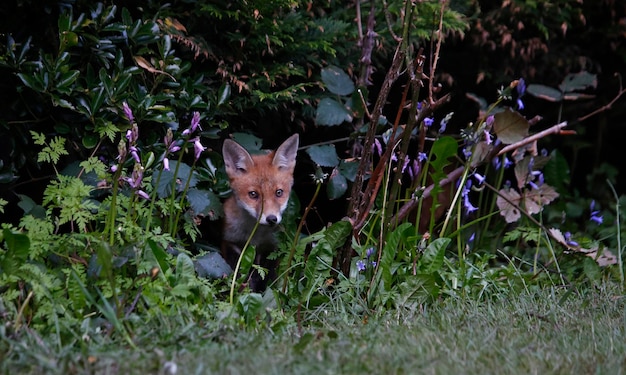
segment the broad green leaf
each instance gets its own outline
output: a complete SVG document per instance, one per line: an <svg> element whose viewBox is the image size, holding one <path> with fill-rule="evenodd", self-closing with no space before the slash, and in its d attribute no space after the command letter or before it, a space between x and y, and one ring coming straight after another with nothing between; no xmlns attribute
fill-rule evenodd
<svg viewBox="0 0 626 375"><path fill-rule="evenodd" d="M172 192L173 185L176 184L176 191L179 192L183 191L189 178L189 186L190 188L195 187L197 183L197 178L191 167L184 163L179 163L176 161L170 161L170 170L163 170L153 174L152 179L152 184L157 190L158 198L164 198L170 196ZM177 173L177 181L174 180L174 173ZM189 177L190 173L192 174L190 180Z"/></svg>
<svg viewBox="0 0 626 375"><path fill-rule="evenodd" d="M7 255L11 257L23 260L27 259L29 253L30 247L30 240L28 236L24 234L20 233L15 233L10 230L6 228L3 231L3 239L5 243L8 253Z"/></svg>
<svg viewBox="0 0 626 375"><path fill-rule="evenodd" d="M407 230L413 231L414 229L411 223L403 223L387 236L387 241L384 247L379 268L382 272L382 279L386 290L390 290L392 286L392 266L400 247L400 243L406 235Z"/></svg>
<svg viewBox="0 0 626 375"><path fill-rule="evenodd" d="M323 98L317 106L315 121L317 125L326 126L334 126L342 124L344 122L352 122L352 115L342 103L330 98Z"/></svg>
<svg viewBox="0 0 626 375"><path fill-rule="evenodd" d="M529 123L522 115L509 109L507 109L494 115L494 130L499 140L506 145L521 141L528 136Z"/></svg>
<svg viewBox="0 0 626 375"><path fill-rule="evenodd" d="M17 75L24 84L26 86L38 92L40 92L44 91L45 86L41 79L41 77L37 74L30 74L18 73Z"/></svg>
<svg viewBox="0 0 626 375"><path fill-rule="evenodd" d="M217 279L224 278L233 273L231 268L219 253L215 252L210 252L195 259L195 269L199 277Z"/></svg>
<svg viewBox="0 0 626 375"><path fill-rule="evenodd" d="M244 250L240 256L242 256L240 266L236 273L240 277L246 277L248 274L254 262L256 255L256 249L251 245Z"/></svg>
<svg viewBox="0 0 626 375"><path fill-rule="evenodd" d="M230 97L231 91L231 87L229 84L225 84L221 87L220 88L219 93L218 106L224 104Z"/></svg>
<svg viewBox="0 0 626 375"><path fill-rule="evenodd" d="M306 151L310 158L318 165L324 167L336 167L339 163L339 159L334 145L321 145L319 146L315 146L309 147Z"/></svg>
<svg viewBox="0 0 626 375"><path fill-rule="evenodd" d="M247 133L233 133L233 140L250 152L257 151L261 150L262 146L262 140L254 135Z"/></svg>
<svg viewBox="0 0 626 375"><path fill-rule="evenodd" d="M527 88L526 92L536 97L552 102L558 102L562 100L563 96L562 92L558 90L551 87L539 84L529 84Z"/></svg>
<svg viewBox="0 0 626 375"><path fill-rule="evenodd" d="M321 70L321 76L322 80L328 89L333 93L339 95L345 96L351 94L354 90L354 84L348 75L341 69L335 66L331 65Z"/></svg>
<svg viewBox="0 0 626 375"><path fill-rule="evenodd" d="M348 186L346 178L338 172L339 171L335 168L332 173L328 182L327 189L328 198L332 200L339 198L344 195L347 190Z"/></svg>
<svg viewBox="0 0 626 375"><path fill-rule="evenodd" d="M559 86L560 90L565 93L570 93L576 91L581 91L590 88L597 88L597 76L586 71L581 72L572 74L568 74L563 81Z"/></svg>
<svg viewBox="0 0 626 375"><path fill-rule="evenodd" d="M358 169L359 163L356 161L348 161L342 160L338 168L339 172L348 180L352 182L354 182Z"/></svg>
<svg viewBox="0 0 626 375"><path fill-rule="evenodd" d="M176 262L176 270L175 272L176 276L176 280L179 282L186 281L195 276L195 268L193 262L190 257L186 254L182 252L178 254Z"/></svg>
<svg viewBox="0 0 626 375"><path fill-rule="evenodd" d="M419 261L420 265L420 269L421 273L428 274L432 274L440 270L444 262L445 250L451 241L451 238L442 237L444 238L438 238L431 242L426 248Z"/></svg>

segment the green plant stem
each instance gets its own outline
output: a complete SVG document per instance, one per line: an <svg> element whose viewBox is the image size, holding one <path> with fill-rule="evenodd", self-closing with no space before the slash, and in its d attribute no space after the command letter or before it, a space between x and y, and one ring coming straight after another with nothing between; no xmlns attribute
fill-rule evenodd
<svg viewBox="0 0 626 375"><path fill-rule="evenodd" d="M607 183L612 191L615 199L616 222L617 238L618 262L619 271L620 279L620 284L623 292L626 286L624 283L625 279L624 278L624 272L622 255L621 234L620 206L619 198L615 189L612 183L607 178Z"/></svg>
<svg viewBox="0 0 626 375"><path fill-rule="evenodd" d="M149 233L150 231L151 223L153 215L153 212L158 193L158 188L161 178L163 171L163 165L161 165L161 167L157 176L156 182L155 182L151 196L150 204L148 213L149 213L145 229L145 232ZM164 159L166 156L168 155L164 155Z"/></svg>
<svg viewBox="0 0 626 375"><path fill-rule="evenodd" d="M172 188L168 213L170 218L168 228L170 234L173 238L175 234L172 230L174 224L173 222L174 218L174 214L175 208L174 210L176 195L177 178L180 165L181 165L184 152L184 149L180 151L180 152L172 180ZM183 144L183 145L187 145L187 138Z"/></svg>
<svg viewBox="0 0 626 375"><path fill-rule="evenodd" d="M316 200L321 189L322 183L321 181L318 181L314 194L306 208L298 225L290 251L288 259L285 270L284 282L283 289L283 293L286 293L287 290L288 280L290 272L289 272L295 253L296 248L299 238L301 232L307 216L311 210L313 205Z"/></svg>
<svg viewBox="0 0 626 375"><path fill-rule="evenodd" d="M196 163L196 160L194 160L189 173L185 186L181 195L181 199L180 203L181 205L181 209L177 210L176 211L175 219L173 223L173 227L171 227L171 234L173 238L177 230L177 226L179 221L182 210L182 205L183 201L186 197L186 194L189 188L190 182L193 175L193 171Z"/></svg>
<svg viewBox="0 0 626 375"><path fill-rule="evenodd" d="M231 283L229 298L230 304L233 305L234 301L234 291L238 273L240 268L243 257L252 240L257 229L260 224L260 219L264 209L263 204L263 200L261 200L261 210L258 216L254 227L243 248L242 249L235 268L233 271L233 277Z"/></svg>
<svg viewBox="0 0 626 375"><path fill-rule="evenodd" d="M110 206L109 213L107 220L105 234L108 230L109 234L109 244L113 245L115 238L115 224L117 212L117 197L119 189L119 180L123 166L123 161L119 162L117 170L114 175L113 180L113 187Z"/></svg>

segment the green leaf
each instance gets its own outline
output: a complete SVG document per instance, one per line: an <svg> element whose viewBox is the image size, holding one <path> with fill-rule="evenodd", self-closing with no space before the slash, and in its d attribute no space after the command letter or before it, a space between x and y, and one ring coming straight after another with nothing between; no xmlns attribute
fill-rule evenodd
<svg viewBox="0 0 626 375"><path fill-rule="evenodd" d="M231 91L231 87L229 84L225 84L220 87L219 93L218 106L224 104L230 97Z"/></svg>
<svg viewBox="0 0 626 375"><path fill-rule="evenodd" d="M238 312L244 319L247 325L254 323L259 315L262 311L263 304L262 295L258 293L248 293L240 296L236 304Z"/></svg>
<svg viewBox="0 0 626 375"><path fill-rule="evenodd" d="M354 84L348 75L341 69L335 66L331 65L321 70L321 76L322 80L326 86L331 92L335 94L344 96L349 95L353 92L355 87Z"/></svg>
<svg viewBox="0 0 626 375"><path fill-rule="evenodd" d="M352 116L344 105L331 98L323 98L317 106L315 121L317 125L326 126L334 126L342 124L344 122L352 122Z"/></svg>
<svg viewBox="0 0 626 375"><path fill-rule="evenodd" d="M177 173L177 179L184 183L176 183L176 192L182 192L190 174L193 173L189 182L189 187L195 187L197 183L197 178L191 167L184 163L179 163L176 161L170 161L170 170L163 170L158 173L154 173L152 177L152 184L157 190L158 198L165 198L171 195L174 182L174 173ZM176 171L177 167L179 171ZM159 177L159 173L160 173L160 180Z"/></svg>
<svg viewBox="0 0 626 375"><path fill-rule="evenodd" d="M28 256L30 248L30 240L28 236L24 234L20 233L15 233L10 230L6 228L3 231L3 239L5 243L7 251L7 256L12 258L16 258L22 260L26 260Z"/></svg>
<svg viewBox="0 0 626 375"><path fill-rule="evenodd" d="M208 190L188 189L186 198L195 214L202 214L209 217L210 220L215 220L222 216L223 214L222 206L220 201L216 194Z"/></svg>
<svg viewBox="0 0 626 375"><path fill-rule="evenodd" d="M560 90L565 93L570 93L576 91L581 91L590 88L597 88L597 76L586 71L583 71L578 73L572 74L568 74L563 81L559 86Z"/></svg>
<svg viewBox="0 0 626 375"><path fill-rule="evenodd" d="M348 180L352 182L354 182L358 170L359 162L355 161L349 161L341 160L340 164L338 168L339 172Z"/></svg>
<svg viewBox="0 0 626 375"><path fill-rule="evenodd" d="M494 130L499 140L506 145L521 141L528 136L529 123L522 115L509 109L507 109L494 115Z"/></svg>
<svg viewBox="0 0 626 375"><path fill-rule="evenodd" d="M261 150L263 143L261 139L251 134L247 133L233 133L233 140L243 147L249 151L256 151Z"/></svg>
<svg viewBox="0 0 626 375"><path fill-rule="evenodd" d="M306 151L310 158L318 165L324 167L336 167L339 163L339 159L334 145L321 145L319 146L313 146L309 147Z"/></svg>
<svg viewBox="0 0 626 375"><path fill-rule="evenodd" d="M341 197L347 190L348 186L347 181L345 177L339 173L337 169L334 169L328 182L327 189L327 194L329 199L333 200Z"/></svg>
<svg viewBox="0 0 626 375"><path fill-rule="evenodd" d="M42 81L40 76L36 74L30 74L18 73L17 75L24 84L26 86L33 90L38 92L42 92L45 90L45 86L43 82Z"/></svg>
<svg viewBox="0 0 626 375"><path fill-rule="evenodd" d="M433 241L428 245L420 259L420 269L421 273L432 274L440 270L444 262L445 250L451 241L451 238L438 238Z"/></svg>
<svg viewBox="0 0 626 375"><path fill-rule="evenodd" d="M248 274L256 257L256 250L254 246L249 245L241 255L242 257L239 268L236 273L241 277L246 277Z"/></svg>
<svg viewBox="0 0 626 375"><path fill-rule="evenodd" d="M232 269L226 262L220 254L216 252L210 252L195 259L195 269L199 277L209 278L214 279L219 279L224 278L233 273Z"/></svg>
<svg viewBox="0 0 626 375"><path fill-rule="evenodd" d="M195 268L193 262L190 257L186 254L182 252L178 254L176 262L176 268L175 273L177 282L182 282L186 281L195 276Z"/></svg>
<svg viewBox="0 0 626 375"><path fill-rule="evenodd" d="M411 223L403 223L387 236L387 241L384 247L379 268L382 272L382 279L386 290L391 290L392 284L392 267L400 246L402 239L405 238L407 231L413 231L414 229Z"/></svg>
<svg viewBox="0 0 626 375"><path fill-rule="evenodd" d="M563 98L563 94L562 92L551 87L539 84L529 84L527 88L526 92L536 97L552 102L560 102Z"/></svg>

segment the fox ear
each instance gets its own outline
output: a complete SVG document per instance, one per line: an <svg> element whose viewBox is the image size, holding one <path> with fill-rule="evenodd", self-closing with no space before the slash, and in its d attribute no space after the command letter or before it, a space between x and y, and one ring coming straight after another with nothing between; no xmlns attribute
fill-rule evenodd
<svg viewBox="0 0 626 375"><path fill-rule="evenodd" d="M241 146L235 142L229 139L224 141L222 152L227 175L231 176L240 173L246 173L254 164L254 163L249 153Z"/></svg>
<svg viewBox="0 0 626 375"><path fill-rule="evenodd" d="M280 169L284 168L291 169L295 168L296 156L299 144L299 134L294 134L286 140L280 145L276 151L272 162L274 166Z"/></svg>

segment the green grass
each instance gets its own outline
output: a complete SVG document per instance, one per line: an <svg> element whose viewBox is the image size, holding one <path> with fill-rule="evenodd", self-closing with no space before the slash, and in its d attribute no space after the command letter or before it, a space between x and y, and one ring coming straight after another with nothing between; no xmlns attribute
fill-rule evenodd
<svg viewBox="0 0 626 375"><path fill-rule="evenodd" d="M52 338L40 337L32 331L24 331L18 337L6 338L4 329L0 346L1 370L7 374L63 374L82 373L105 374L169 374L174 363L178 374L512 374L618 374L626 372L626 301L616 288L600 287L579 291L568 291L554 288L484 301L463 300L450 297L414 311L388 311L379 317L367 317L316 310L315 316L303 314L305 323L301 329L291 319L279 329L239 329L223 322L190 322L184 314L161 318L145 324L135 321L134 349L121 339L98 336L87 339L78 338L65 346L56 344Z"/></svg>

